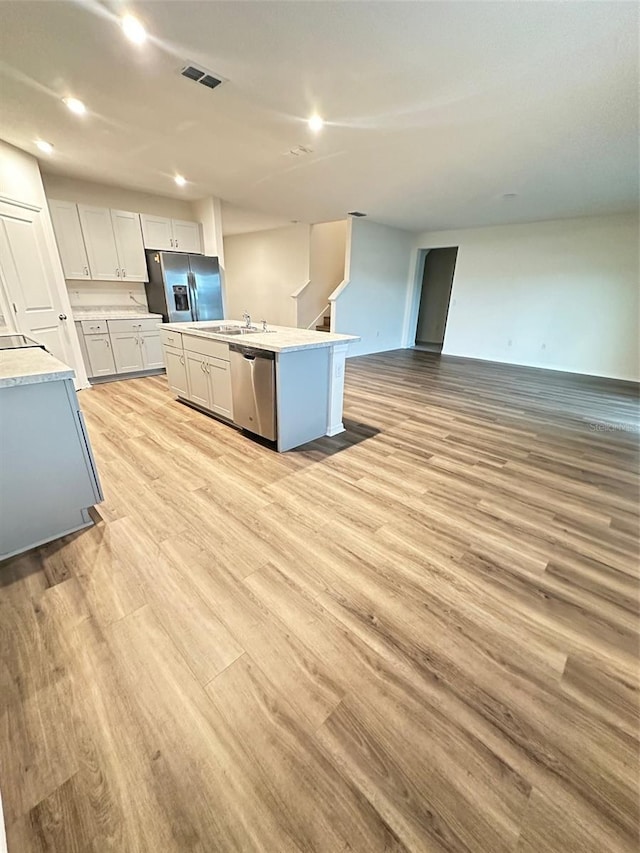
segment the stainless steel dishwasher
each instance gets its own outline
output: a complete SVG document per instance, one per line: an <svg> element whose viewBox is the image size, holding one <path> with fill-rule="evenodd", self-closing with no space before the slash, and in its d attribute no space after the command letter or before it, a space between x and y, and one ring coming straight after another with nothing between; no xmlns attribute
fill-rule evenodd
<svg viewBox="0 0 640 853"><path fill-rule="evenodd" d="M235 424L249 431L271 440L276 440L276 401L275 356L273 352L253 348L233 343L229 345L233 406L233 416Z"/></svg>

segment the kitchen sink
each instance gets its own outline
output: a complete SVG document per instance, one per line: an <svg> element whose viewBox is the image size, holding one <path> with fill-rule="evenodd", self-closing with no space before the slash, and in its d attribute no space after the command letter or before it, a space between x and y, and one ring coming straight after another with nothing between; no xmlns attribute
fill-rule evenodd
<svg viewBox="0 0 640 853"><path fill-rule="evenodd" d="M218 323L205 323L192 327L198 330L202 330L226 336L239 336L247 334L263 333L268 332L275 332L275 330L264 330L254 326L228 326Z"/></svg>

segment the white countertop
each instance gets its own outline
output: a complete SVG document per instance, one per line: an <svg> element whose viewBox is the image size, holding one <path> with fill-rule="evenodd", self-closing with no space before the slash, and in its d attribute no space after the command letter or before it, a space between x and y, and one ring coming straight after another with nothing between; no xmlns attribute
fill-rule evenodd
<svg viewBox="0 0 640 853"><path fill-rule="evenodd" d="M41 348L37 347L5 350L0 350L0 388L20 385L33 384L73 378L75 374L72 369Z"/></svg>
<svg viewBox="0 0 640 853"><path fill-rule="evenodd" d="M268 325L270 331L265 333L260 331L241 335L227 335L208 331L207 327L223 324L242 326L244 322L233 320L223 320L195 323L170 323L162 324L161 328L196 336L229 342L278 353L307 349L329 347L360 340L358 336L321 332L312 330Z"/></svg>
<svg viewBox="0 0 640 853"><path fill-rule="evenodd" d="M160 322L163 315L146 311L139 309L129 309L125 307L124 308L102 309L72 309L73 317L75 321L92 321L124 319L156 319Z"/></svg>

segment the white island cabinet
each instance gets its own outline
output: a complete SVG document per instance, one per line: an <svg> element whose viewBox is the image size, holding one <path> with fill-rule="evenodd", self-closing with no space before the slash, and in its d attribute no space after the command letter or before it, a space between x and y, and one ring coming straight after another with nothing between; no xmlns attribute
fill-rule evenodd
<svg viewBox="0 0 640 853"><path fill-rule="evenodd" d="M286 451L323 436L332 436L344 431L342 416L345 359L349 343L358 340L356 336L329 334L303 329L272 327L266 332L260 330L242 335L211 331L221 324L217 323L176 323L163 324L160 331L165 364L170 389L177 398L228 421L234 422L233 400L239 389L233 387L230 348L238 345L272 353L271 362L274 366L276 442L277 451ZM224 321L228 325L240 326L240 322Z"/></svg>
<svg viewBox="0 0 640 853"><path fill-rule="evenodd" d="M87 509L103 500L100 483L89 439L73 384L74 371L40 348L0 350L0 560L93 524Z"/></svg>

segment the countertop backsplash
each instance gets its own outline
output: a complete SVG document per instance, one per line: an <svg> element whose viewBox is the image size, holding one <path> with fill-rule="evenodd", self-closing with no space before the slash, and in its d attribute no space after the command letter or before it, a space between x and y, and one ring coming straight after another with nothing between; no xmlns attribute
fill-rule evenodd
<svg viewBox="0 0 640 853"><path fill-rule="evenodd" d="M125 307L138 310L144 313L148 311L148 307L144 283L137 282L82 281L67 280L66 284L72 310L79 309L90 310L115 308L120 311Z"/></svg>

